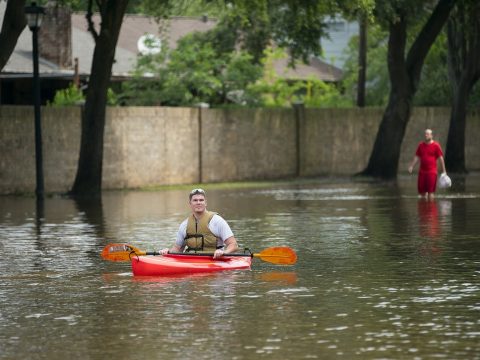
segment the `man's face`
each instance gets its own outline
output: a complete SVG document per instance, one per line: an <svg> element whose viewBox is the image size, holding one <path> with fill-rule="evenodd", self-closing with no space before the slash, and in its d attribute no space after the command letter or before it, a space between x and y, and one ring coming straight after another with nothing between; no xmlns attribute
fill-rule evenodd
<svg viewBox="0 0 480 360"><path fill-rule="evenodd" d="M425 141L429 142L430 141L434 138L433 137L432 131L428 130L426 130L425 133Z"/></svg>
<svg viewBox="0 0 480 360"><path fill-rule="evenodd" d="M202 213L206 210L207 202L204 195L202 194L195 194L197 195L193 195L190 201L190 206L193 212L196 213Z"/></svg>

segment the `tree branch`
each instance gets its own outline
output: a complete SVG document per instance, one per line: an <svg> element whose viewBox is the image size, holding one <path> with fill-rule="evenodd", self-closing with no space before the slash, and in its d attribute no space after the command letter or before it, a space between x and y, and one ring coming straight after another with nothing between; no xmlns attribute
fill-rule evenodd
<svg viewBox="0 0 480 360"><path fill-rule="evenodd" d="M468 59L471 59L469 66L472 76L472 87L480 78L480 3L476 3L474 7L471 15L472 23L472 29L469 33L470 38L469 39L471 55Z"/></svg>
<svg viewBox="0 0 480 360"><path fill-rule="evenodd" d="M26 25L26 18L24 12L25 0L8 0L7 3L4 15L3 22L0 34L0 71L3 69L10 57L17 43L18 38Z"/></svg>
<svg viewBox="0 0 480 360"><path fill-rule="evenodd" d="M88 26L88 30L91 34L96 44L97 41L99 36L95 28L95 25L92 18L93 16L93 0L88 0L88 3L87 12L85 16L87 21Z"/></svg>
<svg viewBox="0 0 480 360"><path fill-rule="evenodd" d="M439 0L434 10L426 23L412 45L408 53L406 63L408 73L412 82L412 86L416 89L419 81L421 70L425 59L431 47L447 20L451 11L457 0Z"/></svg>
<svg viewBox="0 0 480 360"><path fill-rule="evenodd" d="M388 55L387 59L389 75L391 83L399 85L404 84L407 79L405 71L405 51L407 35L407 25L404 17L401 17L395 21L390 23L389 29L388 48Z"/></svg>

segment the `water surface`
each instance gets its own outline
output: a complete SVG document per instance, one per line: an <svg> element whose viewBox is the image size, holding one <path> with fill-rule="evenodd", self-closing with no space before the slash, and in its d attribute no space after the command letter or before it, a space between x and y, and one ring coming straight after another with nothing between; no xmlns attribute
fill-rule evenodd
<svg viewBox="0 0 480 360"><path fill-rule="evenodd" d="M465 359L480 358L480 175L470 175L450 190L439 192L434 202L417 199L414 178L401 178L396 184L335 179L324 179L314 183L271 186L267 188L235 189L212 188L207 191L209 208L219 212L228 220L241 246L257 252L274 245L288 245L295 249L299 260L295 266L279 267L254 258L252 271L236 271L210 275L167 278L136 278L131 275L129 264L104 262L98 254L107 243L125 242L147 250L159 249L172 244L179 223L188 215L186 190L170 190L151 192L106 192L101 201L79 203L63 197L47 198L43 205L28 197L0 197L0 249L3 255L0 264L0 357L7 359L95 358L242 359L295 359L372 358Z"/></svg>

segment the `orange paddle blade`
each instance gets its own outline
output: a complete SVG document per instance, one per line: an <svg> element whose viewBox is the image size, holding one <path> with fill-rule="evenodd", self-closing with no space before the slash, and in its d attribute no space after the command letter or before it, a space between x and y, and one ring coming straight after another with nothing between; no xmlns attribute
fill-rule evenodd
<svg viewBox="0 0 480 360"><path fill-rule="evenodd" d="M133 254L138 256L145 255L145 252L137 248L127 244L115 243L117 244L109 244L104 247L101 254L102 258L106 260L119 262L124 261L130 261Z"/></svg>
<svg viewBox="0 0 480 360"><path fill-rule="evenodd" d="M297 260L297 256L294 250L289 247L272 247L264 250L259 253L253 254L253 257L258 257L264 261L276 264L285 265L290 265L295 264Z"/></svg>

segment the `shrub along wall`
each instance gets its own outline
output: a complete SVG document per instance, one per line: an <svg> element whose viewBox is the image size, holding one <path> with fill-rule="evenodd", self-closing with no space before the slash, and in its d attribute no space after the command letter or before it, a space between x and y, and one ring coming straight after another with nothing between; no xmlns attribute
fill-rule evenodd
<svg viewBox="0 0 480 360"><path fill-rule="evenodd" d="M383 112L381 108L351 109L305 109L298 107L291 109L217 109L142 107L117 107L108 109L104 145L103 187L107 189L140 187L153 185L282 178L294 176L351 175L360 171L366 166ZM35 165L33 113L32 107L2 106L0 112L0 194L35 191ZM80 144L80 125L81 109L77 107L63 108L48 108L42 108L45 188L47 192L64 192L71 187L75 176ZM434 129L436 139L445 147L450 112L449 108L416 108L408 125L400 159L399 172L405 171L418 143L423 137L423 130L428 127ZM476 141L480 133L480 112L471 112L467 120L466 145L467 168L480 171L480 149Z"/></svg>

